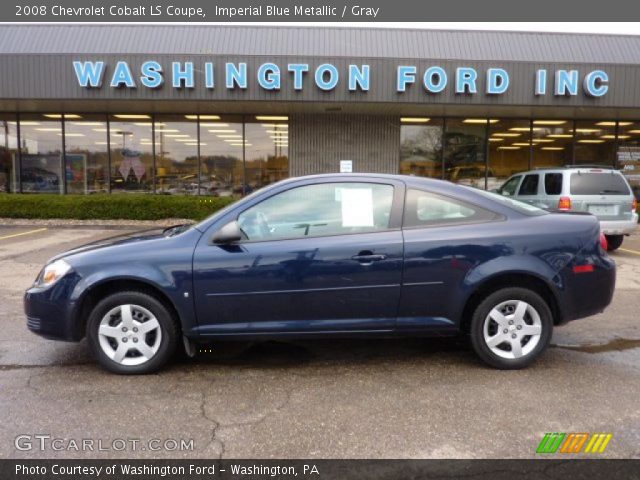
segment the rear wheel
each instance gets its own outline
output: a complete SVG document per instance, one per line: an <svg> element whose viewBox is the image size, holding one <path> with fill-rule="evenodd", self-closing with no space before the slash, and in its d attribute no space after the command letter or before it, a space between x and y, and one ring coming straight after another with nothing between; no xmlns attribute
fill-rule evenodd
<svg viewBox="0 0 640 480"><path fill-rule="evenodd" d="M609 251L613 251L617 249L622 245L624 237L623 235L605 235L607 242L607 250Z"/></svg>
<svg viewBox="0 0 640 480"><path fill-rule="evenodd" d="M144 293L131 291L112 294L99 302L91 312L87 325L87 335L90 347L101 365L112 372L120 374L144 374L154 372L163 366L175 351L178 337L178 328L167 308L154 297Z"/></svg>
<svg viewBox="0 0 640 480"><path fill-rule="evenodd" d="M527 367L546 349L551 339L553 327L553 318L549 307L543 298L534 291L524 288L503 288L490 295L478 305L473 314L470 331L473 348L480 358L493 367L501 369L517 369Z"/></svg>

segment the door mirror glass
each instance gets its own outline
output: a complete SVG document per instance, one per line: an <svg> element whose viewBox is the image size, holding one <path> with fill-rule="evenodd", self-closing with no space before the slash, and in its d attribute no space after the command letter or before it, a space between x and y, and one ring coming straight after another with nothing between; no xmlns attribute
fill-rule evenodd
<svg viewBox="0 0 640 480"><path fill-rule="evenodd" d="M225 225L219 230L215 233L211 241L216 244L228 244L237 242L242 240L242 233L240 228L238 222L234 220Z"/></svg>

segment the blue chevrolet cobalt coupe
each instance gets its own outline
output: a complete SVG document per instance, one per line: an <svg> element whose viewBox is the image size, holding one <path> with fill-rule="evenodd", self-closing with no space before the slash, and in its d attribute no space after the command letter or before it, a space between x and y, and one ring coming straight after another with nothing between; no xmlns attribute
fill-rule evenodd
<svg viewBox="0 0 640 480"><path fill-rule="evenodd" d="M315 338L335 336L419 336L468 335L478 356L494 368L515 369L529 365L549 344L554 326L601 312L611 302L615 281L615 263L607 256L597 218L589 214L553 213L488 192L433 179L375 174L332 174L289 179L261 189L199 223L101 241L60 254L49 261L23 299L29 329L51 339L78 341L85 337L98 361L110 371L123 374L140 374L155 371L167 362L181 343L192 354L197 344L228 340Z"/></svg>

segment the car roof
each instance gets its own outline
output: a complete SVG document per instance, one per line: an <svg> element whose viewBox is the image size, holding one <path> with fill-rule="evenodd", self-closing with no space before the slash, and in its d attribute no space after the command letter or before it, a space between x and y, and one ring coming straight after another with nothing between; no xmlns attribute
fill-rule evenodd
<svg viewBox="0 0 640 480"><path fill-rule="evenodd" d="M436 186L451 185L455 185L454 183L444 180L434 178L395 174L373 173L328 173L324 174L319 174L296 177L291 177L282 181L282 184L290 183L305 179L333 179L337 180L350 179L384 179L401 181L409 185Z"/></svg>

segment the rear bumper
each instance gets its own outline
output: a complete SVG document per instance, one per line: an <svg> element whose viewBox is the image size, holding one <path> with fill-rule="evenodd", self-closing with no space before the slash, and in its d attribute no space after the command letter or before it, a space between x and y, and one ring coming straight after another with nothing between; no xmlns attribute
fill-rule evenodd
<svg viewBox="0 0 640 480"><path fill-rule="evenodd" d="M610 221L606 220L600 221L601 230L604 234L609 235L623 235L630 234L634 232L638 225L638 213L633 213L631 220L617 221Z"/></svg>
<svg viewBox="0 0 640 480"><path fill-rule="evenodd" d="M592 262L595 268L593 272L583 273L574 273L571 266L565 269L562 276L565 284L565 293L562 297L561 307L562 311L562 323L591 316L602 312L611 303L615 289L616 277L616 266L614 260L607 256L601 256Z"/></svg>
<svg viewBox="0 0 640 480"><path fill-rule="evenodd" d="M49 339L68 341L80 341L84 336L84 329L76 320L76 303L70 300L71 292L80 278L72 272L49 288L31 288L25 292L23 301L24 309L27 319L27 328L34 333Z"/></svg>

